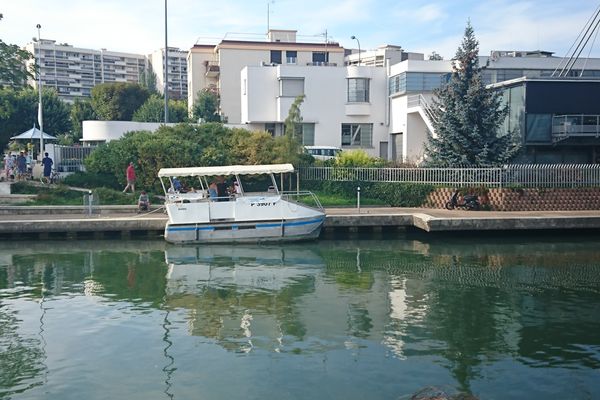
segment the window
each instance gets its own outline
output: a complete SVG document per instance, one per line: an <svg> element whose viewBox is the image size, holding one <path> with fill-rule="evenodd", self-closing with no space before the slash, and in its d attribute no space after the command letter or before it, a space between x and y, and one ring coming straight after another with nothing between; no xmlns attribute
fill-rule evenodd
<svg viewBox="0 0 600 400"><path fill-rule="evenodd" d="M312 62L316 64L323 64L327 62L328 62L328 53L324 52L313 52L312 55Z"/></svg>
<svg viewBox="0 0 600 400"><path fill-rule="evenodd" d="M314 138L315 124L313 123L303 123L302 126L302 144L305 146L310 146L314 145Z"/></svg>
<svg viewBox="0 0 600 400"><path fill-rule="evenodd" d="M368 147L372 147L372 136L373 124L342 124L341 132L342 140L342 146L351 146Z"/></svg>
<svg viewBox="0 0 600 400"><path fill-rule="evenodd" d="M365 78L349 78L347 81L348 91L347 100L349 103L362 102L369 102L369 79Z"/></svg>
<svg viewBox="0 0 600 400"><path fill-rule="evenodd" d="M270 62L274 64L281 64L282 62L282 52L279 50L271 50L270 53Z"/></svg>
<svg viewBox="0 0 600 400"><path fill-rule="evenodd" d="M304 78L299 78L295 77L293 78L280 78L280 91L279 95L282 97L296 97L304 94Z"/></svg>
<svg viewBox="0 0 600 400"><path fill-rule="evenodd" d="M289 64L296 64L297 62L297 51L286 51L286 63Z"/></svg>
<svg viewBox="0 0 600 400"><path fill-rule="evenodd" d="M265 123L265 131L270 133L271 135L271 136L275 137L276 133L276 124L274 123Z"/></svg>

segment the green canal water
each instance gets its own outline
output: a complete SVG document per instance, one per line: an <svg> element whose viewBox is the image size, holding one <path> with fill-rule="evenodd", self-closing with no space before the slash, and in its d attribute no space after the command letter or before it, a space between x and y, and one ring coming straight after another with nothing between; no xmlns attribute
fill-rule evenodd
<svg viewBox="0 0 600 400"><path fill-rule="evenodd" d="M470 393L480 399L600 399L600 237L573 236L530 239L522 237L456 238L406 238L390 240L324 240L315 243L267 246L172 246L160 241L0 242L0 399L407 399L424 388L453 394Z"/></svg>

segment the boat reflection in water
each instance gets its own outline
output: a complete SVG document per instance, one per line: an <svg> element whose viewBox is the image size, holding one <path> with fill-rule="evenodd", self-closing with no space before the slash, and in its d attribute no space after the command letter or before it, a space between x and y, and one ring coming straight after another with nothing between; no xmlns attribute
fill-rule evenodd
<svg viewBox="0 0 600 400"><path fill-rule="evenodd" d="M302 296L314 292L316 276L325 268L321 257L307 247L281 246L204 246L169 247L165 252L165 258L168 268L165 292L165 308L188 310L188 329L192 335L215 339L227 350L247 352L258 345L276 351L280 350L286 335L296 339L303 338L306 330L298 311L297 303Z"/></svg>

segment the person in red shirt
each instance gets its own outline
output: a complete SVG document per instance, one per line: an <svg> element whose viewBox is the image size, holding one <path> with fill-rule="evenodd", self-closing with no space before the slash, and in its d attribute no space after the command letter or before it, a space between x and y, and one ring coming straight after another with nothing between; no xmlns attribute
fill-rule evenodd
<svg viewBox="0 0 600 400"><path fill-rule="evenodd" d="M130 187L133 194L135 191L135 184L136 176L134 167L133 162L130 162L128 168L127 166L126 173L127 185L123 191L123 193L127 192L127 191Z"/></svg>

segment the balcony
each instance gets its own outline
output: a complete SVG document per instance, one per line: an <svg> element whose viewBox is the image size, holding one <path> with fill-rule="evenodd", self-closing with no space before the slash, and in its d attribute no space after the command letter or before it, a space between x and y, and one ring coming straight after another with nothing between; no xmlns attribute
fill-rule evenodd
<svg viewBox="0 0 600 400"><path fill-rule="evenodd" d="M220 68L218 62L214 61L206 61L204 62L206 69L206 77L210 77L213 78L218 77L220 72Z"/></svg>
<svg viewBox="0 0 600 400"><path fill-rule="evenodd" d="M555 143L571 138L600 138L600 115L554 115L552 121L552 141Z"/></svg>
<svg viewBox="0 0 600 400"><path fill-rule="evenodd" d="M337 66L337 63L336 63L318 61L316 62L307 62L306 65L309 66L333 66L333 67Z"/></svg>

